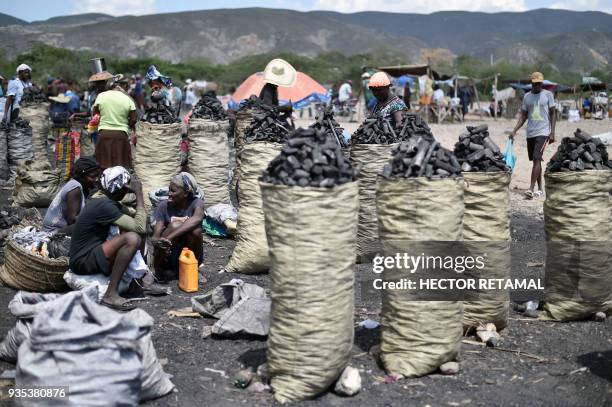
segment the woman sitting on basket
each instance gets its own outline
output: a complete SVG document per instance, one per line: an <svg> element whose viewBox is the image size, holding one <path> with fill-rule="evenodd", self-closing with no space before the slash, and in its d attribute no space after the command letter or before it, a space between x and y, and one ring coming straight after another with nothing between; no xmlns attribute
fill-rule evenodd
<svg viewBox="0 0 612 407"><path fill-rule="evenodd" d="M178 274L179 257L184 246L193 251L200 265L203 259L203 250L202 223L204 216L204 203L201 191L192 175L184 171L172 177L169 187L169 196L167 201L162 201L157 208L153 217L153 231L152 242L155 248L154 257L154 264L156 276L162 282L177 278Z"/></svg>
<svg viewBox="0 0 612 407"><path fill-rule="evenodd" d="M44 231L51 232L58 231L70 235L72 230L72 226L76 221L77 217L85 205L86 198L98 182L99 176L99 165L93 157L80 157L74 164L72 171L72 177L55 196L46 213L43 223Z"/></svg>

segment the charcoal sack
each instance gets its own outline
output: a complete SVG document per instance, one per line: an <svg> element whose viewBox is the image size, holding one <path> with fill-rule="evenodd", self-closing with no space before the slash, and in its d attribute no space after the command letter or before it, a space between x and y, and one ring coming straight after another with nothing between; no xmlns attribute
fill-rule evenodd
<svg viewBox="0 0 612 407"><path fill-rule="evenodd" d="M16 174L15 187L13 191L13 199L16 204L23 207L48 207L61 188L62 182L62 177L59 171L52 170L48 160L38 160L34 161L26 161L17 167Z"/></svg>
<svg viewBox="0 0 612 407"><path fill-rule="evenodd" d="M47 150L47 140L50 131L49 110L49 103L40 103L36 104L28 104L20 108L19 116L24 119L28 120L31 128L32 128L32 137L33 153L37 160L39 159L48 161Z"/></svg>
<svg viewBox="0 0 612 407"><path fill-rule="evenodd" d="M258 180L270 161L276 157L282 148L281 143L255 142L244 145L241 155L241 164L238 171L239 180L238 191L239 205L236 239L236 245L229 261L225 268L227 272L234 272L248 274L264 273L268 270L269 264L268 248L265 231L261 192Z"/></svg>
<svg viewBox="0 0 612 407"><path fill-rule="evenodd" d="M267 240L270 247L270 270L272 307L267 360L275 399L282 403L313 398L330 387L348 364L354 333L354 277L358 198L358 188L355 181L330 188L294 187L261 183Z"/></svg>
<svg viewBox="0 0 612 407"><path fill-rule="evenodd" d="M397 143L388 145L370 144L356 144L350 147L350 159L351 165L359 171L358 175L359 183L359 225L357 233L357 255L361 262L371 256L381 249L378 238L378 229L376 203L376 191L377 177L382 171L384 165L388 163L391 157L391 151L399 145Z"/></svg>
<svg viewBox="0 0 612 407"><path fill-rule="evenodd" d="M13 174L20 162L27 160L32 160L34 156L32 144L32 128L28 126L26 127L15 127L11 126L7 132L8 154L8 164Z"/></svg>
<svg viewBox="0 0 612 407"><path fill-rule="evenodd" d="M189 122L189 142L190 142L188 167L190 172L195 176L204 194L204 198L207 206L211 206L220 203L230 204L228 179L229 173L229 153L227 135L229 125L228 121L218 121L192 118Z"/></svg>
<svg viewBox="0 0 612 407"><path fill-rule="evenodd" d="M545 272L545 293L544 318L566 321L585 319L600 311L608 313L612 312L612 253L610 245L612 238L611 212L612 208L609 196L612 179L612 172L608 170L590 170L578 172L546 172L545 177L546 199L544 205L544 216L547 248Z"/></svg>
<svg viewBox="0 0 612 407"><path fill-rule="evenodd" d="M165 124L155 124L139 121L136 126L136 132L138 136L138 142L136 147L133 161L135 170L143 185L143 193L147 195L161 186L165 186L169 185L172 176L180 172L181 162L179 146L181 141L181 123ZM145 201L147 212L152 208L150 202Z"/></svg>
<svg viewBox="0 0 612 407"><path fill-rule="evenodd" d="M508 172L469 172L463 174L465 182L464 197L463 238L467 251L474 256L481 256L486 253L485 269L477 270L471 278L508 278L510 274L510 207L509 184L512 175ZM495 324L498 331L506 327L509 309L509 297L508 293L488 291L476 291L474 301L464 301L463 325L466 331L472 330L480 325L491 323Z"/></svg>
<svg viewBox="0 0 612 407"><path fill-rule="evenodd" d="M7 133L4 131L0 130L0 180L7 180L9 177L8 149L8 145L7 140L8 142Z"/></svg>
<svg viewBox="0 0 612 407"><path fill-rule="evenodd" d="M441 365L454 359L459 352L462 334L462 303L458 301L434 301L414 300L409 290L384 290L382 307L381 358L386 371L406 377L422 376L434 372ZM377 207L380 238L385 256L393 256L400 250L407 250L401 246L407 242L422 243L422 247L437 247L436 242L462 241L462 224L464 208L462 180L442 179L429 180L423 177L415 178L380 179L377 189ZM382 275L389 282L397 270L385 269Z"/></svg>

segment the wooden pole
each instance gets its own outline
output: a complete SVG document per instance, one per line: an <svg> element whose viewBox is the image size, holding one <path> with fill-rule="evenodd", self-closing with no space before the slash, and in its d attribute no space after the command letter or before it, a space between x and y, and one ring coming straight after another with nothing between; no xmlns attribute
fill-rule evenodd
<svg viewBox="0 0 612 407"><path fill-rule="evenodd" d="M497 120L497 116L498 116L497 112L498 104L497 98L498 82L498 75L500 74L495 74L493 90L494 102L494 119Z"/></svg>

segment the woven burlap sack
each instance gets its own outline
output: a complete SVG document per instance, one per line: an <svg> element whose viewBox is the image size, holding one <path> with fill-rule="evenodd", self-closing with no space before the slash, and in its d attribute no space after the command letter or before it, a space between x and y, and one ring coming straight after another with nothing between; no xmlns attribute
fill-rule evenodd
<svg viewBox="0 0 612 407"><path fill-rule="evenodd" d="M443 364L454 359L459 352L462 334L462 303L458 301L434 301L412 300L408 290L384 290L383 294L381 344L381 359L387 372L410 377L421 376L435 371ZM460 241L462 237L462 221L464 208L462 181L449 179L428 180L424 178L396 179L379 179L377 190L377 207L380 239L385 256L393 256L400 250L407 250L401 245L419 241L425 247L432 242ZM384 280L390 281L389 276L398 271L386 268L383 273Z"/></svg>
<svg viewBox="0 0 612 407"><path fill-rule="evenodd" d="M135 170L143 186L143 192L147 197L150 192L158 188L169 185L171 177L179 172L181 164L179 145L181 140L180 123L168 124L155 124L139 121L136 126L136 132L138 136L138 142L136 148L133 162ZM148 212L151 208L151 203L145 199L145 205Z"/></svg>
<svg viewBox="0 0 612 407"><path fill-rule="evenodd" d="M30 126L32 129L32 138L33 152L36 159L40 159L48 161L47 148L47 139L50 132L49 109L49 103L42 103L38 104L29 104L21 107L19 115L20 117L29 121Z"/></svg>
<svg viewBox="0 0 612 407"><path fill-rule="evenodd" d="M510 206L509 185L512 173L506 172L468 172L463 174L465 182L464 199L463 237L467 251L476 256L486 255L486 268L471 276L475 278L508 278L510 274ZM479 297L474 301L464 301L463 325L466 331L487 323L494 323L498 331L506 327L509 310L509 294L489 291L480 291L475 293Z"/></svg>
<svg viewBox="0 0 612 407"><path fill-rule="evenodd" d="M63 179L60 171L52 170L48 160L37 160L35 161L26 161L17 167L16 176L15 187L13 191L13 199L16 204L22 207L48 207L54 198L56 194L60 191Z"/></svg>
<svg viewBox="0 0 612 407"><path fill-rule="evenodd" d="M359 222L357 242L357 254L360 262L363 262L380 250L380 243L378 237L378 229L376 205L376 189L377 177L382 171L384 165L388 163L391 157L391 150L399 144L382 145L374 144L357 144L350 147L350 159L351 165L359 171L358 175L359 185Z"/></svg>
<svg viewBox="0 0 612 407"><path fill-rule="evenodd" d="M225 268L227 272L233 272L249 274L265 273L269 266L268 246L266 240L262 205L261 192L258 181L269 162L277 156L282 148L282 144L263 142L246 143L242 151L242 163L239 169L239 180L238 190L239 206L236 239L236 245L229 261Z"/></svg>
<svg viewBox="0 0 612 407"><path fill-rule="evenodd" d="M203 192L206 205L210 206L220 203L230 204L228 179L229 167L229 153L227 141L228 121L218 121L202 119L190 119L188 132L190 145L189 150L189 170L194 176Z"/></svg>
<svg viewBox="0 0 612 407"><path fill-rule="evenodd" d="M612 226L610 215L612 208L609 197L612 187L612 171L588 171L578 172L549 172L545 173L546 199L544 205L544 215L547 246L545 273L545 301L543 318L550 318L563 321L586 319L599 311L612 313L612 249L610 245L612 238Z"/></svg>
<svg viewBox="0 0 612 407"><path fill-rule="evenodd" d="M354 313L354 280L358 195L357 183L353 182L332 188L292 187L261 183L266 233L270 249L271 298L272 302L267 361L275 399L281 403L297 401L315 397L331 386L348 364L354 333L353 317Z"/></svg>
<svg viewBox="0 0 612 407"><path fill-rule="evenodd" d="M236 124L234 130L234 139L236 152L237 168L239 167L239 160L240 154L245 144L244 137L245 139L245 133L247 129L251 124L252 118L254 111L253 109L240 109L236 114Z"/></svg>
<svg viewBox="0 0 612 407"><path fill-rule="evenodd" d="M4 181L9 178L9 174L8 151L8 132L4 131L0 131L0 180Z"/></svg>

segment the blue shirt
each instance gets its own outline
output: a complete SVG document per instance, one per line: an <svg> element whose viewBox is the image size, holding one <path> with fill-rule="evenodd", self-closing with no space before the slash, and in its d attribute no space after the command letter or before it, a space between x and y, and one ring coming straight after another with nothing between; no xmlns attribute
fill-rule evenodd
<svg viewBox="0 0 612 407"><path fill-rule="evenodd" d="M80 99L78 95L69 89L65 94L65 95L70 97L72 99L71 100L68 104L69 110L72 112L76 112L80 110Z"/></svg>

